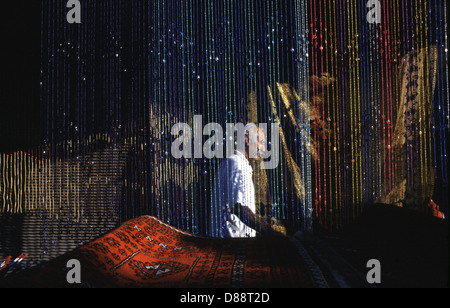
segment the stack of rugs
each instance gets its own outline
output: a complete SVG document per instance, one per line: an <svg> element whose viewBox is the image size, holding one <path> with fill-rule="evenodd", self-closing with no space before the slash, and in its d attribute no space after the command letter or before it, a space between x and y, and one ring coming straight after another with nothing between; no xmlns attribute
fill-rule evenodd
<svg viewBox="0 0 450 308"><path fill-rule="evenodd" d="M83 246L39 266L9 277L0 282L1 287L38 287L61 288L65 287L110 288L245 288L301 288L330 287L329 279L301 243L295 237L278 237L243 239L216 239L196 236L176 229L151 216L143 216L128 221L116 229ZM79 260L81 283L70 284L66 279L72 268L67 265L68 260Z"/></svg>

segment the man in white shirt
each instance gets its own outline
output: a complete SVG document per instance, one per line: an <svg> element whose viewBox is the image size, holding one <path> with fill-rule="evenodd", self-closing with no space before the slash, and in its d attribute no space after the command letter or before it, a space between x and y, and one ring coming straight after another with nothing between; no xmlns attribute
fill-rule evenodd
<svg viewBox="0 0 450 308"><path fill-rule="evenodd" d="M252 178L253 171L249 161L251 159L258 159L258 155L265 151L265 139L264 132L254 124L250 124L246 126L247 132L245 136L245 150L236 150L232 156L226 158L221 165L215 179L215 186L213 191L212 210L210 233L212 237L236 238L253 237L257 236L257 231L265 231L267 227L265 222L255 214L256 210L255 199L255 190Z"/></svg>

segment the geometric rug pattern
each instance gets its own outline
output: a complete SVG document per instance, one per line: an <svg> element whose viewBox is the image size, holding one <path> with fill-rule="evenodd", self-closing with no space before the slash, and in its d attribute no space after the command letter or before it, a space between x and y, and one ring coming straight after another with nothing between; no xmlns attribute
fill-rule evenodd
<svg viewBox="0 0 450 308"><path fill-rule="evenodd" d="M178 230L151 216L142 216L128 221L112 231L82 246L51 261L8 278L1 282L6 287L81 287L112 288L130 287L147 288L240 288L245 287L302 288L329 287L328 278L297 239L290 237L277 237L241 239L221 239L201 237ZM67 266L67 262L72 259L79 260L81 267L81 284L69 284L66 277L71 268Z"/></svg>

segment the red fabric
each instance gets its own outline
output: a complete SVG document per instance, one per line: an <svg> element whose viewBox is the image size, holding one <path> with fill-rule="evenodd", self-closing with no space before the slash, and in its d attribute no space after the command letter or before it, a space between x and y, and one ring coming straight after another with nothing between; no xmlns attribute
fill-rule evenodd
<svg viewBox="0 0 450 308"><path fill-rule="evenodd" d="M428 199L425 204L425 212L430 215L437 218L442 219L444 219L444 215L440 210L439 206L431 199Z"/></svg>
<svg viewBox="0 0 450 308"><path fill-rule="evenodd" d="M45 267L28 273L27 284L40 281L39 286L67 286L65 265L69 259L78 259L81 264L81 287L255 287L318 287L327 286L319 269L312 264L309 258L306 263L303 255L299 254L299 243L295 244L288 238L222 239L203 238L179 231L165 224L153 217L145 216L128 221L118 228L84 246L55 260Z"/></svg>

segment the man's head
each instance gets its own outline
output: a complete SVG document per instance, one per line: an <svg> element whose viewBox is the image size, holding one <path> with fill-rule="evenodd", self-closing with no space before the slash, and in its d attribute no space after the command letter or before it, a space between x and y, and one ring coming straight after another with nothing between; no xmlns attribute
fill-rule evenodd
<svg viewBox="0 0 450 308"><path fill-rule="evenodd" d="M254 159L256 160L260 158L266 150L266 143L265 134L263 130L253 123L251 123L246 126L245 143L245 156L249 159Z"/></svg>

